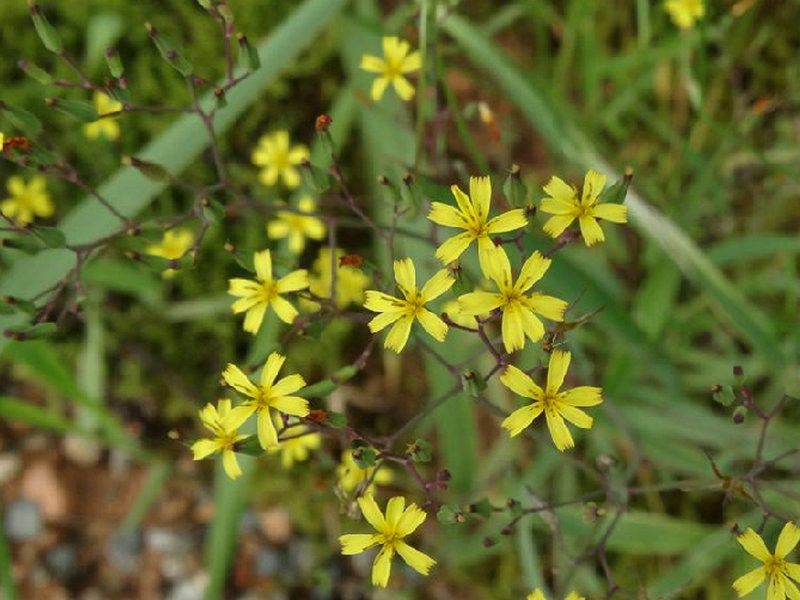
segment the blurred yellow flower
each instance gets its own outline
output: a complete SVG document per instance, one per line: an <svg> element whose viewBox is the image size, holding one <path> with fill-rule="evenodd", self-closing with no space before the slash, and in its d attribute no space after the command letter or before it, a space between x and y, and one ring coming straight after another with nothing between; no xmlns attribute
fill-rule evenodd
<svg viewBox="0 0 800 600"><path fill-rule="evenodd" d="M800 564L787 562L786 558L794 549L800 540L800 529L793 522L787 522L783 528L778 538L774 553L769 552L763 540L752 528L748 528L744 533L738 536L737 540L744 549L764 565L759 567L738 578L732 585L738 596L742 597L751 593L766 579L768 583L767 598L771 600L785 600L787 596L792 600L800 600L800 591L793 581L800 582Z"/></svg>
<svg viewBox="0 0 800 600"><path fill-rule="evenodd" d="M258 385L254 384L236 365L229 363L222 374L225 383L248 398L241 406L250 414L257 413L257 437L262 448L267 449L278 445L277 433L274 424L271 410L298 417L305 417L309 414L308 401L301 397L292 395L307 385L300 374L293 374L282 378L276 382L277 374L285 361L285 357L273 351L263 367Z"/></svg>
<svg viewBox="0 0 800 600"><path fill-rule="evenodd" d="M346 254L342 249L336 249L335 254L336 284L336 306L341 309L345 308L352 303L361 304L364 298L364 290L370 281L368 276L360 269L347 265L340 265L339 259ZM322 298L330 298L332 278L332 265L330 249L324 246L320 251L318 257L312 265L312 272L309 277L309 290L316 296ZM304 303L308 310L319 310L319 304L312 301L305 301Z"/></svg>
<svg viewBox="0 0 800 600"><path fill-rule="evenodd" d="M553 176L543 189L549 196L541 201L541 212L555 215L547 220L543 227L544 231L553 238L558 237L574 220L578 219L582 236L587 246L604 241L604 234L596 219L603 219L617 223L627 223L627 208L624 204L607 203L597 204L598 198L605 185L606 175L591 170L586 173L580 201L576 189L557 177Z"/></svg>
<svg viewBox="0 0 800 600"><path fill-rule="evenodd" d="M665 0L664 8L669 14L674 24L683 29L688 29L693 27L697 21L703 17L705 12L704 0Z"/></svg>
<svg viewBox="0 0 800 600"><path fill-rule="evenodd" d="M427 514L414 503L405 508L405 498L398 496L390 499L384 516L371 494L357 499L362 512L367 522L378 532L374 534L347 534L340 536L339 540L342 547L342 554L347 555L359 554L376 544L382 546L373 564L372 573L372 583L377 586L386 587L390 576L391 560L396 551L411 568L424 575L428 575L431 568L437 563L434 559L407 544L403 539L415 531L426 519Z"/></svg>
<svg viewBox="0 0 800 600"><path fill-rule="evenodd" d="M216 408L210 403L198 412L204 426L212 432L212 437L196 441L192 446L193 460L201 460L214 453L218 452L222 453L223 466L226 473L232 480L240 476L242 472L235 455L235 444L248 436L237 433L239 428L252 412L242 407L231 408L231 401L227 399L220 399Z"/></svg>
<svg viewBox="0 0 800 600"><path fill-rule="evenodd" d="M161 257L170 260L176 260L182 258L192 246L194 242L194 234L188 230L180 229L178 230L169 230L164 233L162 240L158 243L151 244L146 248L146 252L151 255ZM176 273L176 269L167 269L163 271L163 276L167 278L173 277Z"/></svg>
<svg viewBox="0 0 800 600"><path fill-rule="evenodd" d="M84 134L87 138L94 140L100 137L104 137L109 140L115 140L119 138L120 132L120 128L116 117L105 117L93 122L85 124L83 128ZM94 95L94 101L95 109L98 115L102 115L122 110L123 105L105 94L97 91Z"/></svg>
<svg viewBox="0 0 800 600"><path fill-rule="evenodd" d="M421 65L421 56L418 50L410 53L410 43L393 36L382 37L383 58L364 54L361 59L360 68L366 71L379 74L372 84L371 93L372 98L376 101L380 100L388 84L392 83L395 90L399 97L406 101L411 99L415 93L414 86L403 76L420 69Z"/></svg>
<svg viewBox="0 0 800 600"><path fill-rule="evenodd" d="M35 176L26 184L21 176L13 176L8 179L6 186L10 196L2 200L0 204L0 212L19 226L24 226L33 222L35 217L50 217L55 211L43 177Z"/></svg>
<svg viewBox="0 0 800 600"><path fill-rule="evenodd" d="M384 347L400 353L407 342L412 325L416 319L432 337L440 342L444 340L448 330L447 326L440 318L424 306L445 292L455 283L455 279L450 275L447 269L442 269L432 276L419 290L416 286L415 267L410 258L394 261L394 273L396 284L403 297L397 298L382 292L373 290L367 290L364 306L371 311L381 313L368 323L371 332L376 333L388 326L392 327L384 343Z"/></svg>
<svg viewBox="0 0 800 600"><path fill-rule="evenodd" d="M537 589L527 596L526 600L546 600L546 598L541 590L537 588ZM565 600L586 600L584 596L579 596L576 591L572 591L566 596Z"/></svg>
<svg viewBox="0 0 800 600"><path fill-rule="evenodd" d="M308 459L310 451L320 448L321 442L321 437L319 433L314 432L304 425L293 425L285 429L281 434L281 438L277 446L267 449L271 453L280 453L282 468L289 468L293 466L295 462L302 462ZM276 414L274 426L279 429L282 425Z"/></svg>
<svg viewBox="0 0 800 600"><path fill-rule="evenodd" d="M489 278L490 265L502 249L494 245L491 235L507 232L524 227L527 223L524 211L520 209L513 209L491 219L489 217L492 191L490 177L471 177L469 182L470 192L469 197L456 185L451 185L451 190L457 202L458 208L439 202L433 202L427 219L441 225L465 230L442 243L436 251L436 257L445 265L452 263L464 252L473 241L477 242L480 267L485 276Z"/></svg>
<svg viewBox="0 0 800 600"><path fill-rule="evenodd" d="M347 492L351 492L355 490L365 481L370 481L363 493L369 494L374 492L376 485L386 485L392 482L394 478L392 471L387 468L378 465L364 469L360 468L353 457L352 451L348 450L342 453L341 461L337 468L337 473L339 484L343 491Z"/></svg>
<svg viewBox="0 0 800 600"><path fill-rule="evenodd" d="M590 407L602 403L602 390L597 387L582 386L559 392L569 367L571 353L563 351L555 351L551 354L547 374L546 385L544 391L525 373L513 365L506 367L500 379L503 384L515 393L526 398L532 398L534 402L515 411L502 422L502 427L508 430L512 438L530 425L534 419L544 412L550 434L557 449L561 451L574 447L574 441L563 419L581 428L590 429L594 420L578 407Z"/></svg>
<svg viewBox="0 0 800 600"><path fill-rule="evenodd" d="M501 307L503 315L501 328L504 347L508 353L524 348L526 335L532 342L536 342L544 336L545 329L537 314L554 321L563 321L563 317L568 304L563 300L538 292L525 293L544 276L552 261L536 251L523 264L516 282L513 281L510 263L505 251L500 248L490 267L489 275L498 288L498 292L477 291L462 295L458 299L460 312L465 315L480 315Z"/></svg>
<svg viewBox="0 0 800 600"><path fill-rule="evenodd" d="M300 184L301 178L296 166L309 158L309 152L306 146L300 145L290 146L289 133L285 129L261 136L256 148L252 154L252 163L263 168L259 175L260 182L266 186L274 186L280 177L288 188L295 188Z"/></svg>
<svg viewBox="0 0 800 600"><path fill-rule="evenodd" d="M254 253L254 265L256 272L256 281L239 278L230 279L228 293L239 298L231 305L234 313L246 312L243 328L248 332L255 334L260 328L268 307L272 307L278 317L287 324L291 324L298 313L297 309L280 295L307 288L309 284L307 271L304 269L292 271L288 275L276 280L273 276L271 254L269 250Z"/></svg>
<svg viewBox="0 0 800 600"><path fill-rule="evenodd" d="M307 238L314 240L322 240L325 236L326 230L324 222L318 217L308 215L315 212L317 207L314 199L309 196L304 196L298 201L298 211L278 211L275 219L267 224L267 231L269 239L280 239L288 237L288 246L290 251L295 254L300 254L304 250Z"/></svg>

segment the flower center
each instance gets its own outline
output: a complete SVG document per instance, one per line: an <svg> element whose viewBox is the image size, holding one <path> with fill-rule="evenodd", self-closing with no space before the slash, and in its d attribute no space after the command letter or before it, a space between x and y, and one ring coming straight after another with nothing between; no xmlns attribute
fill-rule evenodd
<svg viewBox="0 0 800 600"><path fill-rule="evenodd" d="M389 79L393 79L400 76L401 74L402 61L395 59L390 59L385 61L385 69L384 76Z"/></svg>
<svg viewBox="0 0 800 600"><path fill-rule="evenodd" d="M786 574L786 560L773 556L768 560L764 564L768 577L772 578L779 577Z"/></svg>
<svg viewBox="0 0 800 600"><path fill-rule="evenodd" d="M289 157L288 152L281 151L277 151L272 154L271 161L274 167L280 170L286 169L289 165Z"/></svg>
<svg viewBox="0 0 800 600"><path fill-rule="evenodd" d="M414 291L407 299L407 306L406 308L408 316L417 317L424 307L424 303L422 298Z"/></svg>
<svg viewBox="0 0 800 600"><path fill-rule="evenodd" d="M272 281L268 281L266 282L262 282L262 287L260 291L261 300L264 302L269 302L275 299L278 295L276 287Z"/></svg>

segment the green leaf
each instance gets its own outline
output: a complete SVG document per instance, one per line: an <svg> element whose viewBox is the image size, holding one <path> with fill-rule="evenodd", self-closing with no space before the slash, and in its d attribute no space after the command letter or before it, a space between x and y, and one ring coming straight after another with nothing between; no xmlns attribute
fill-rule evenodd
<svg viewBox="0 0 800 600"><path fill-rule="evenodd" d="M81 123L90 123L97 120L98 115L92 104L88 102L76 100L55 98L50 98L46 100L48 105Z"/></svg>
<svg viewBox="0 0 800 600"><path fill-rule="evenodd" d="M23 400L6 397L0 397L0 419L11 421L21 421L35 427L63 433L73 431L77 429L75 425L67 419L59 414L45 408L35 405Z"/></svg>
<svg viewBox="0 0 800 600"><path fill-rule="evenodd" d="M91 17L86 28L84 60L89 67L93 69L103 60L106 54L106 49L116 44L124 29L124 22L118 13L100 13ZM116 73L112 68L112 76L119 78L122 74L121 69Z"/></svg>
<svg viewBox="0 0 800 600"><path fill-rule="evenodd" d="M41 240L49 248L63 248L66 244L66 238L61 230L54 227L35 226L30 231Z"/></svg>
<svg viewBox="0 0 800 600"><path fill-rule="evenodd" d="M433 456L433 450L430 443L423 439L417 439L407 447L406 454L409 455L413 462L418 463L427 463L431 461Z"/></svg>
<svg viewBox="0 0 800 600"><path fill-rule="evenodd" d="M13 126L21 130L27 136L34 139L42 130L42 126L41 122L35 115L24 109L2 102L0 102L0 108L4 113Z"/></svg>
<svg viewBox="0 0 800 600"><path fill-rule="evenodd" d="M352 455L354 460L360 469L366 469L375 466L377 454L376 450L370 447L363 446L357 448L352 451Z"/></svg>
<svg viewBox="0 0 800 600"><path fill-rule="evenodd" d="M57 333L58 327L56 323L52 322L42 322L42 323L18 325L7 329L5 337L15 339L27 341L49 337Z"/></svg>

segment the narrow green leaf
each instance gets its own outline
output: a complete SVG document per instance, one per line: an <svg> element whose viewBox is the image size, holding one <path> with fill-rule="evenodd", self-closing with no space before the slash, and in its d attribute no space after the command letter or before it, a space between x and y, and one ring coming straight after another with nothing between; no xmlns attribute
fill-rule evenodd
<svg viewBox="0 0 800 600"><path fill-rule="evenodd" d="M45 408L34 405L29 402L23 400L7 397L0 397L0 419L11 421L21 421L32 426L62 433L74 431L78 428L63 416Z"/></svg>

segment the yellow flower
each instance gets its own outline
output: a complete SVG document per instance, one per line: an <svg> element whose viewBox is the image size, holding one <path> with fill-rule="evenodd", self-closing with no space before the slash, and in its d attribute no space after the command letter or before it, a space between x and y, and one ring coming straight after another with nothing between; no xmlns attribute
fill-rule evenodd
<svg viewBox="0 0 800 600"><path fill-rule="evenodd" d="M501 330L505 349L509 353L524 347L526 335L534 343L544 336L544 326L536 314L554 321L562 321L568 303L558 298L537 292L525 293L544 276L551 263L551 259L544 257L537 251L526 260L515 284L512 279L511 268L507 255L501 249L490 269L489 275L499 289L496 293L480 291L473 292L460 296L458 300L461 313L468 315L477 315L501 308L503 313Z"/></svg>
<svg viewBox="0 0 800 600"><path fill-rule="evenodd" d="M228 293L239 298L232 305L233 312L237 314L243 312L247 313L244 322L244 330L253 334L257 333L263 321L267 308L271 306L278 317L284 322L288 324L292 323L298 312L281 294L300 290L308 287L308 272L304 269L296 270L277 280L273 278L271 255L269 249L254 253L254 264L256 272L256 281L238 278L230 279Z"/></svg>
<svg viewBox="0 0 800 600"><path fill-rule="evenodd" d="M444 340L448 330L447 325L436 315L425 308L425 304L440 296L454 284L455 280L446 269L441 269L428 280L420 290L416 286L416 277L414 265L410 258L394 261L394 274L396 283L403 297L399 299L382 292L371 290L366 291L365 308L371 311L381 313L368 323L371 333L377 333L389 325L393 325L384 343L385 347L400 353L407 342L415 318L433 338L440 342Z"/></svg>
<svg viewBox="0 0 800 600"><path fill-rule="evenodd" d="M235 479L242 474L235 455L235 444L248 436L237 433L239 428L252 412L242 407L231 408L231 401L227 399L220 399L216 408L210 403L198 412L204 426L212 432L213 437L196 441L192 446L193 460L201 460L216 452L222 452L223 467L226 473L231 479Z"/></svg>
<svg viewBox="0 0 800 600"><path fill-rule="evenodd" d="M344 251L337 248L335 252L336 286L336 299L335 303L338 308L343 309L352 303L359 304L363 302L365 288L370 281L368 276L361 270L351 266L339 264L339 258L345 255ZM331 293L332 271L331 253L329 247L322 247L318 257L312 265L312 273L309 277L309 290L316 296L322 298L329 298ZM318 310L320 304L310 301L305 301L309 310Z"/></svg>
<svg viewBox="0 0 800 600"><path fill-rule="evenodd" d="M753 529L749 528L736 539L748 553L763 563L763 566L757 568L738 578L732 585L739 597L747 596L767 578L769 581L767 595L768 600L785 600L787 596L792 600L800 600L800 591L792 580L800 582L800 564L787 562L786 557L796 546L800 540L800 529L793 522L787 522L783 528L778 538L774 553L769 552L762 539Z"/></svg>
<svg viewBox="0 0 800 600"><path fill-rule="evenodd" d="M11 176L6 183L10 196L0 202L0 212L19 226L24 226L33 222L35 216L48 217L54 213L54 207L47 191L45 179L39 176L34 176L27 185L21 176Z"/></svg>
<svg viewBox="0 0 800 600"><path fill-rule="evenodd" d="M669 14L674 24L683 29L688 29L693 27L697 21L703 17L705 13L705 9L703 0L666 0L664 7Z"/></svg>
<svg viewBox="0 0 800 600"><path fill-rule="evenodd" d="M528 398L532 398L534 402L515 411L502 422L502 427L509 431L512 438L530 425L534 419L544 412L550 434L556 447L561 451L574 447L574 441L563 419L581 428L590 429L594 420L578 407L590 407L602 403L602 391L599 387L580 386L567 391L559 392L569 365L571 356L569 352L554 351L550 358L545 389L540 388L528 375L513 365L508 366L501 376L501 382L516 394Z"/></svg>
<svg viewBox="0 0 800 600"><path fill-rule="evenodd" d="M606 182L606 175L591 170L586 173L580 201L576 189L555 176L542 188L549 196L541 201L541 211L555 215L547 220L543 228L545 232L554 238L558 237L574 220L578 219L581 232L586 245L590 246L606 239L596 219L603 219L617 223L627 223L627 206L620 204L609 203L597 204L598 198Z"/></svg>
<svg viewBox="0 0 800 600"><path fill-rule="evenodd" d="M491 197L491 182L489 177L470 177L470 193L468 197L457 185L450 186L459 208L439 202L433 202L427 218L440 225L462 229L466 231L450 238L440 245L436 252L436 257L446 265L456 260L473 241L477 241L479 263L484 275L488 277L491 263L502 250L494 244L490 236L521 228L528 224L523 209L514 209L489 220Z"/></svg>
<svg viewBox="0 0 800 600"><path fill-rule="evenodd" d="M415 531L426 520L426 513L415 504L410 504L404 511L405 499L399 496L389 499L385 517L371 494L358 498L359 505L366 520L379 533L373 534L346 534L339 537L343 555L359 554L376 544L382 546L373 564L372 573L372 585L383 587L387 586L391 568L391 559L396 551L411 568L426 576L437 561L408 545L403 539Z"/></svg>
<svg viewBox="0 0 800 600"><path fill-rule="evenodd" d="M161 242L149 245L145 251L149 254L171 260L181 259L192 246L194 242L194 234L188 230L168 230L164 234ZM163 276L168 278L173 277L176 271L173 269L167 269L163 271Z"/></svg>
<svg viewBox="0 0 800 600"><path fill-rule="evenodd" d="M376 485L386 485L392 482L394 478L391 470L380 465L363 469L359 467L352 455L352 451L346 451L342 453L341 462L337 468L337 474L340 487L346 492L352 492L365 481L371 481L364 491L367 494L374 492Z"/></svg>
<svg viewBox="0 0 800 600"><path fill-rule="evenodd" d="M5 142L5 138L3 132L0 131L0 153L2 153L4 144Z"/></svg>
<svg viewBox="0 0 800 600"><path fill-rule="evenodd" d="M293 416L304 417L309 414L308 401L302 397L290 395L305 387L306 383L302 376L298 374L289 375L275 382L278 373L286 358L275 351L268 358L262 370L259 385L254 384L238 367L231 363L228 364L222 374L224 382L248 398L241 406L247 409L248 414L257 413L257 433L259 442L262 448L267 449L278 445L277 434L272 418L271 409Z"/></svg>
<svg viewBox="0 0 800 600"><path fill-rule="evenodd" d="M364 54L362 57L360 66L363 70L379 74L372 84L371 93L372 98L376 101L380 100L388 84L392 83L396 92L400 98L407 101L413 97L415 92L414 88L404 76L421 68L421 57L419 50L409 53L410 47L409 43L396 37L383 37L382 42L384 58Z"/></svg>
<svg viewBox="0 0 800 600"><path fill-rule="evenodd" d="M308 459L310 450L318 449L321 444L321 437L319 433L313 432L307 427L302 425L287 427L281 434L283 438L289 438L279 440L278 445L274 447L269 448L269 453L280 453L283 468L291 468L295 462L302 462ZM282 424L276 415L274 426L278 429Z"/></svg>
<svg viewBox="0 0 800 600"><path fill-rule="evenodd" d="M85 124L83 130L86 137L90 139L96 139L102 136L109 140L117 140L120 134L120 128L116 117L105 117L93 122ZM121 103L100 92L94 93L94 101L95 109L98 115L102 115L122 110L123 106Z"/></svg>
<svg viewBox="0 0 800 600"><path fill-rule="evenodd" d="M295 254L300 254L304 250L307 238L315 240L321 240L325 237L326 229L323 221L317 217L306 214L316 212L316 202L310 196L304 196L298 202L298 212L280 211L276 214L277 219L270 222L267 226L268 238L273 239L289 238L289 250Z"/></svg>
<svg viewBox="0 0 800 600"><path fill-rule="evenodd" d="M252 161L255 165L263 167L259 176L261 183L266 186L272 186L276 184L280 176L285 184L288 188L296 188L300 183L300 175L295 167L309 158L309 150L304 145L296 145L291 147L288 131L282 130L261 137L252 155Z"/></svg>
<svg viewBox="0 0 800 600"><path fill-rule="evenodd" d="M537 588L537 589L527 596L526 600L546 600L546 598L541 590ZM566 600L586 600L584 596L579 596L576 591L571 591L565 599Z"/></svg>

